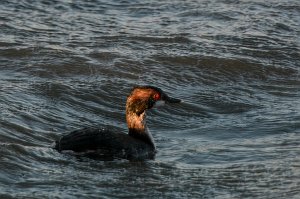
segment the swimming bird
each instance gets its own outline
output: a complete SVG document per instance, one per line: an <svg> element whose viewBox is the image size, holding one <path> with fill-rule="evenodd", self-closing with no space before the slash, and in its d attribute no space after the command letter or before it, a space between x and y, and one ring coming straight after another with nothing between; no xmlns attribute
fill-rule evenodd
<svg viewBox="0 0 300 199"><path fill-rule="evenodd" d="M60 137L54 144L54 148L60 152L69 151L84 153L90 152L97 153L106 157L112 157L130 159L146 159L148 158L153 159L156 152L156 147L153 138L146 125L146 111L156 106L166 103L180 103L181 100L169 97L168 95L159 88L152 86L138 86L133 88L127 98L126 107L126 120L128 128L128 133L124 133L117 131L115 131L111 128L89 127L74 131Z"/></svg>

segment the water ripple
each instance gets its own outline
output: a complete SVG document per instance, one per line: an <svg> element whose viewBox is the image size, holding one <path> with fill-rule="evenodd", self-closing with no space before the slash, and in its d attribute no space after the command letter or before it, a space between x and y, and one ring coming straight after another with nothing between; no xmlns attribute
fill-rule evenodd
<svg viewBox="0 0 300 199"><path fill-rule="evenodd" d="M64 198L96 198L100 196L106 198L258 198L296 198L299 194L299 136L300 132L299 29L299 2L294 0L284 1L200 1L115 1L95 0L86 2L81 0L69 1L3 0L1 4L0 73L0 171L1 198L43 198L47 197ZM133 86L147 84L158 86L171 96L182 99L183 103L148 111L148 125L156 141L158 153L155 160L140 162L132 162L125 160L102 161L88 157L59 153L49 147L61 134L83 127L97 125L102 126L111 125L126 133L125 114L126 97Z"/></svg>

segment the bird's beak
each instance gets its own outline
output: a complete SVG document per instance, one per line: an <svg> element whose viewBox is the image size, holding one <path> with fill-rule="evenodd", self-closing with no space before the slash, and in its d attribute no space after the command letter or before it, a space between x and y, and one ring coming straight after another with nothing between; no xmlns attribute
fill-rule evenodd
<svg viewBox="0 0 300 199"><path fill-rule="evenodd" d="M162 97L162 101L163 100L167 103L179 103L182 101L179 99L174 98L167 96L169 95L164 94Z"/></svg>

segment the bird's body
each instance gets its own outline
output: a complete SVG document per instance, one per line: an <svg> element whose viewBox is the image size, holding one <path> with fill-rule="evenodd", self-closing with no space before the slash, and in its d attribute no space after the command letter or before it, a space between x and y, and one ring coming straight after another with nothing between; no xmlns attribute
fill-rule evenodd
<svg viewBox="0 0 300 199"><path fill-rule="evenodd" d="M69 151L89 153L96 153L102 155L106 157L110 157L130 159L148 158L152 159L155 154L155 148L141 140L128 135L128 134L116 131L120 129L113 129L113 131L111 127L100 128L96 127L89 127L74 131L60 138L56 143L55 148L59 151Z"/></svg>

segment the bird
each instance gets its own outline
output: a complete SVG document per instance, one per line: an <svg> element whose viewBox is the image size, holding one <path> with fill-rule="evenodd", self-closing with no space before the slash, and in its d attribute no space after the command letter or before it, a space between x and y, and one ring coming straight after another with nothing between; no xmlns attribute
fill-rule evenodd
<svg viewBox="0 0 300 199"><path fill-rule="evenodd" d="M126 105L126 120L128 128L128 133L125 133L110 127L102 128L98 126L94 127L88 127L73 131L62 136L54 142L54 149L60 152L69 152L89 154L97 154L104 157L126 159L154 159L156 152L157 152L155 143L151 133L148 129L146 123L146 112L154 107L164 105L165 103L172 104L181 103L180 99L170 97L160 88L153 86L136 86L131 91L127 98Z"/></svg>

